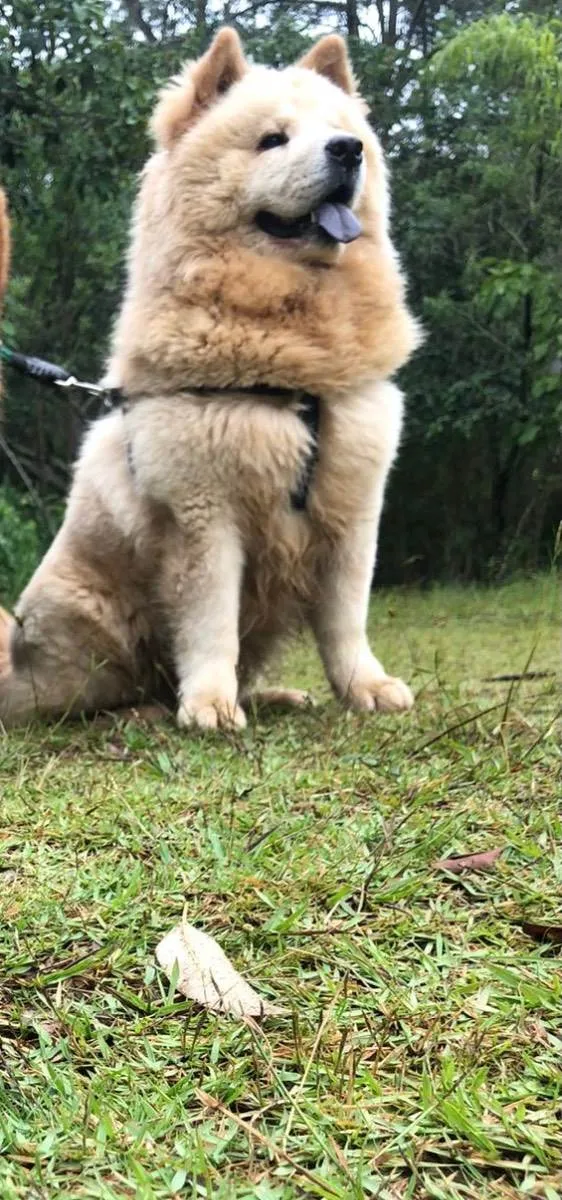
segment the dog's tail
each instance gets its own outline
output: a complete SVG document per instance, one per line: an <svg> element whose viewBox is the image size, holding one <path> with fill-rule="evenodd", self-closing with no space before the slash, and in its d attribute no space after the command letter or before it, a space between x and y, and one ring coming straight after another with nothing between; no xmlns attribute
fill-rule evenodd
<svg viewBox="0 0 562 1200"><path fill-rule="evenodd" d="M15 624L14 618L4 610L0 608L0 728L27 723L36 714L36 700L32 681L15 672L12 664L10 647L12 631Z"/></svg>

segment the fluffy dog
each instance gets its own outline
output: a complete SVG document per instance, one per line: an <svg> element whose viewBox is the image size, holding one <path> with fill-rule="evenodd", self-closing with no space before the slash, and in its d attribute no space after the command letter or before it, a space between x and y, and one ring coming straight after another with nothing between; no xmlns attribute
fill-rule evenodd
<svg viewBox="0 0 562 1200"><path fill-rule="evenodd" d="M114 333L106 381L126 398L124 407L92 425L81 450L62 528L19 602L8 671L0 678L0 719L7 724L33 716L116 707L157 695L162 686L175 690L179 725L206 728L244 726L244 702L277 641L297 626L311 625L333 691L356 709L406 710L413 702L408 685L388 675L367 645L366 620L384 486L399 442L403 397L389 379L418 343L418 329L405 304L403 278L388 233L388 197L383 155L358 98L343 40L326 36L298 65L279 72L247 64L235 32L224 28L206 54L163 91L151 123L157 146L143 172L134 216L127 288Z"/></svg>

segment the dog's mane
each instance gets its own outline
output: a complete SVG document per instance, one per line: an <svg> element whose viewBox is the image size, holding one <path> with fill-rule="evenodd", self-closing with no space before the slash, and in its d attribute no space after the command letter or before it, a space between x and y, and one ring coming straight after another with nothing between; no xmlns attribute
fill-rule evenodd
<svg viewBox="0 0 562 1200"><path fill-rule="evenodd" d="M274 387L297 388L320 395L343 393L374 380L389 378L406 360L419 339L418 328L406 308L403 281L390 245L366 239L356 246L348 247L338 266L325 269L283 261L280 257L264 257L226 242L219 253L195 256L165 288L150 287L150 302L144 301L145 288L133 282L116 331L115 348L121 384L133 394L188 390L189 385L221 388L236 385L246 388L261 383Z"/></svg>

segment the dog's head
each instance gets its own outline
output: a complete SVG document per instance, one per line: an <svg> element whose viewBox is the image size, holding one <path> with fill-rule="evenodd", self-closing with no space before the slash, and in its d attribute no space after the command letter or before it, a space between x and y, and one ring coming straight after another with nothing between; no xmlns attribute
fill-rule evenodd
<svg viewBox="0 0 562 1200"><path fill-rule="evenodd" d="M407 310L399 265L387 233L387 193L382 150L366 119L365 106L357 94L344 42L334 34L320 40L298 64L280 71L247 64L236 33L223 28L203 57L191 64L162 93L151 124L158 148L146 165L135 209L127 290L115 331L107 381L134 394L191 385L224 387L265 383L278 387L298 387L318 395L355 388L361 380L387 377L405 361L419 336Z"/></svg>
<svg viewBox="0 0 562 1200"><path fill-rule="evenodd" d="M322 38L298 64L281 72L248 65L234 30L222 29L203 58L186 66L182 75L163 91L151 124L159 149L149 168L162 177L161 199L181 222L184 233L191 238L235 237L237 242L265 254L281 254L302 260L334 259L342 245L362 236L376 215L385 222L386 192L381 149L365 118L365 107L357 95L344 41L335 35Z"/></svg>

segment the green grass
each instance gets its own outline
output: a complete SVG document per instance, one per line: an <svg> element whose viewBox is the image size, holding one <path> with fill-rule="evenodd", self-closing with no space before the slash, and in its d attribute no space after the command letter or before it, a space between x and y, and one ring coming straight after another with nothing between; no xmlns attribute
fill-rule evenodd
<svg viewBox="0 0 562 1200"><path fill-rule="evenodd" d="M387 666L413 682L419 700L412 716L363 718L344 716L328 698L311 647L301 644L284 664L283 681L311 685L323 703L304 715L262 717L240 739L190 738L165 725L150 728L114 722L33 731L0 738L0 884L3 913L0 934L0 1193L1 1197L201 1197L280 1200L290 1197L443 1197L558 1197L562 1195L562 965L559 948L533 942L518 926L522 919L560 922L562 883L560 677L486 683L493 674L560 668L560 610L556 580L545 577L496 590L454 589L377 595L372 610L373 644ZM205 1014L171 992L154 959L155 944L180 918L185 905L187 919L211 933L260 992L289 1011L259 1027ZM433 868L436 858L502 846L503 852L492 872L453 876Z"/></svg>

